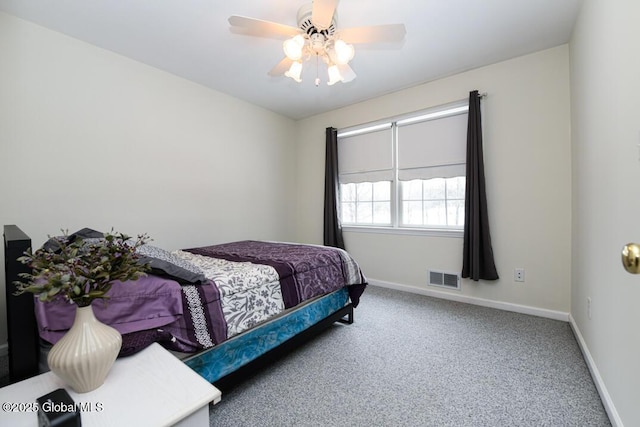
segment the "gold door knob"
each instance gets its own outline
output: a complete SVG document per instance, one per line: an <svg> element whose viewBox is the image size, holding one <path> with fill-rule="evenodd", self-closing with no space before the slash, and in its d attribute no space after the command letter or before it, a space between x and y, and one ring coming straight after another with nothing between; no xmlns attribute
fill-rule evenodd
<svg viewBox="0 0 640 427"><path fill-rule="evenodd" d="M623 265L626 271L633 274L640 274L640 245L633 243L629 243L623 247L621 256Z"/></svg>

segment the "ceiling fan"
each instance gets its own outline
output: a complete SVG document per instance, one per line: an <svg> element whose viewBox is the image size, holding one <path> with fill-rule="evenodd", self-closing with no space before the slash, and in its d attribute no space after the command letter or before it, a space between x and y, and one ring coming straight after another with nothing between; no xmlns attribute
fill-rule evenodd
<svg viewBox="0 0 640 427"><path fill-rule="evenodd" d="M339 29L337 25L337 14L336 10L339 0L312 0L311 4L303 5L299 10L297 16L298 27L247 17L234 15L229 18L232 32L261 37L270 37L286 39L283 44L285 58L267 73L272 76L284 75L301 83L302 63L313 58L316 60L316 87L320 82L318 71L320 61L326 64L328 75L327 85L332 85L338 82L349 82L357 76L348 64L356 53L352 44L358 44L402 41L406 33L404 24L393 24Z"/></svg>

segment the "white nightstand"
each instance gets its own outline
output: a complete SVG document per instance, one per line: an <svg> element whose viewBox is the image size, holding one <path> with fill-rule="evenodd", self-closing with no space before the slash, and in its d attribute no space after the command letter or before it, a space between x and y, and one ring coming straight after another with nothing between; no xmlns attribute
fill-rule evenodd
<svg viewBox="0 0 640 427"><path fill-rule="evenodd" d="M65 388L74 401L86 410L81 412L82 426L169 426L173 425L186 426L209 426L209 402L218 403L221 398L221 392L193 371L173 355L156 343L135 355L117 360L102 386L91 392L79 394L74 392L56 376L51 371L0 389L0 403L33 403L39 397L59 388ZM0 409L0 426L37 426L37 412L8 412Z"/></svg>

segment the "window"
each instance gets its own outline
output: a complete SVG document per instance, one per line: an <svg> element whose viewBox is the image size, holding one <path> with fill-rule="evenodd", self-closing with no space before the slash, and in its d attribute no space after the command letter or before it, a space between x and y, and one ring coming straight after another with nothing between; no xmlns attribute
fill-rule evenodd
<svg viewBox="0 0 640 427"><path fill-rule="evenodd" d="M391 181L379 181L374 183L370 182L340 184L342 221L345 224L376 225L391 225Z"/></svg>
<svg viewBox="0 0 640 427"><path fill-rule="evenodd" d="M452 178L435 178L424 180L401 181L402 225L409 226L464 227L465 199L465 177L454 177Z"/></svg>
<svg viewBox="0 0 640 427"><path fill-rule="evenodd" d="M401 229L460 229L464 226L466 137L468 104L464 101L446 106L400 117L390 121L341 130L338 134L338 150L340 205L340 217L344 226L379 227Z"/></svg>

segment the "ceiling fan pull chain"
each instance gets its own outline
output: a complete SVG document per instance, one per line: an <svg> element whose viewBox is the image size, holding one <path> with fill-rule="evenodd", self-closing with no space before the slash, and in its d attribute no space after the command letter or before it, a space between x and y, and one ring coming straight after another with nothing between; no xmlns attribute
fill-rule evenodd
<svg viewBox="0 0 640 427"><path fill-rule="evenodd" d="M315 86L318 87L319 87L320 82L319 73L319 56L317 52L316 55L316 73Z"/></svg>

